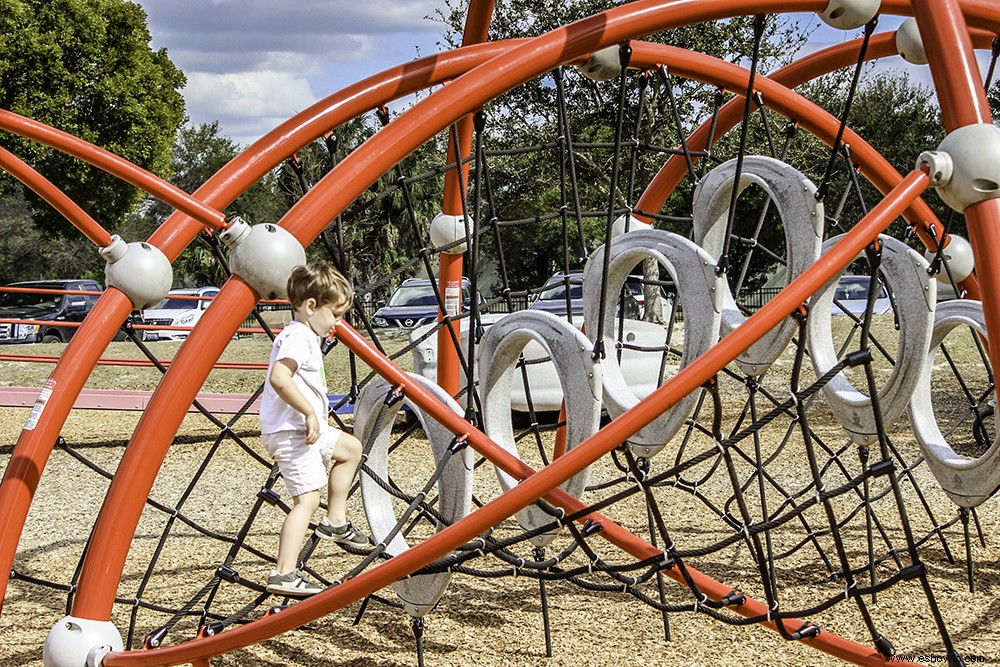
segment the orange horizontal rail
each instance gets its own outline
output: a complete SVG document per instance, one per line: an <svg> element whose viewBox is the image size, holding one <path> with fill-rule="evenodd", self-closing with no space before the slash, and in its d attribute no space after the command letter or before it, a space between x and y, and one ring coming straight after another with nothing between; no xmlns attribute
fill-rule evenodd
<svg viewBox="0 0 1000 667"><path fill-rule="evenodd" d="M56 363L60 360L60 355L26 354L0 353L0 361L15 362ZM154 363L147 359L136 359L112 357L100 357L95 364L106 366L137 367L155 367ZM214 368L222 370L266 370L268 364L261 362L237 362L217 361ZM174 362L169 359L157 360L163 367L168 367Z"/></svg>

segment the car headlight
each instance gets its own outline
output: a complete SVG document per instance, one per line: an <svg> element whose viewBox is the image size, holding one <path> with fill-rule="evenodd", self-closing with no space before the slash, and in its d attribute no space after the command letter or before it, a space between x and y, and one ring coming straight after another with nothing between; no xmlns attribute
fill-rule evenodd
<svg viewBox="0 0 1000 667"><path fill-rule="evenodd" d="M387 320L381 317L372 317L372 325L376 327L389 327Z"/></svg>
<svg viewBox="0 0 1000 667"><path fill-rule="evenodd" d="M174 323L177 326L182 326L190 324L194 321L195 317L195 313L188 313L177 318Z"/></svg>
<svg viewBox="0 0 1000 667"><path fill-rule="evenodd" d="M15 338L22 339L32 338L36 336L39 328L39 325L27 324L20 324L15 326Z"/></svg>

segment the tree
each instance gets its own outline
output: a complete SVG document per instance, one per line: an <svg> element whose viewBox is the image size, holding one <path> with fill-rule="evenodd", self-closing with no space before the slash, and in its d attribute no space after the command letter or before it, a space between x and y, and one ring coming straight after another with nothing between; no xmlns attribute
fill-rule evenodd
<svg viewBox="0 0 1000 667"><path fill-rule="evenodd" d="M0 0L0 107L61 129L117 154L158 175L168 175L172 142L184 118L184 102L179 92L186 82L184 74L171 63L165 49L151 50L145 12L138 5L122 0ZM134 187L58 151L12 135L5 135L0 142L60 187L101 224L113 231L143 197ZM26 197L35 225L45 231L71 232L67 222L31 192ZM8 196L18 188L8 176L0 180L0 194Z"/></svg>

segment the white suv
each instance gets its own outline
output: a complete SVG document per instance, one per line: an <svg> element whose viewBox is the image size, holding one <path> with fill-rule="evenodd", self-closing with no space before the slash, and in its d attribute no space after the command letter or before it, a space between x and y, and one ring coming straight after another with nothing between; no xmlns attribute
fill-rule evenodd
<svg viewBox="0 0 1000 667"><path fill-rule="evenodd" d="M185 327L185 330L146 330L146 341L166 340L171 341L183 341L189 336L190 330L197 322L214 297L220 292L219 288L211 286L196 288L170 290L163 300L153 308L144 310L144 321L146 325L180 327Z"/></svg>

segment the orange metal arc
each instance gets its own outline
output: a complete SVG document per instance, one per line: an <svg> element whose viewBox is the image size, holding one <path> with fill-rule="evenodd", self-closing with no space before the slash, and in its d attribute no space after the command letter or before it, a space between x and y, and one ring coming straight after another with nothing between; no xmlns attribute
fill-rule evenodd
<svg viewBox="0 0 1000 667"><path fill-rule="evenodd" d="M511 43L496 43L432 56L389 70L332 95L292 118L258 141L212 176L193 196L222 210L248 187L279 164L290 154L334 127L387 101L448 80L489 59L509 47ZM80 335L73 338L50 376L50 381L59 387L58 400L50 400L45 409L45 421L33 430L23 430L12 453L12 459L22 462L17 466L8 466L0 483L0 518L5 529L0 537L0 612L7 587L18 541L42 470L47 462L56 438L97 359L132 310L132 305L120 292L113 296L103 296L85 321ZM179 210L167 219L149 239L172 262L203 228L196 219Z"/></svg>
<svg viewBox="0 0 1000 667"><path fill-rule="evenodd" d="M183 211L211 229L216 230L224 228L226 224L225 216L177 187L130 162L112 153L74 136L4 109L0 109L0 128L49 146L89 163L129 183L179 210Z"/></svg>
<svg viewBox="0 0 1000 667"><path fill-rule="evenodd" d="M63 192L42 175L4 148L0 146L0 167L32 190L59 212L93 243L99 247L105 247L111 244L111 235L77 204Z"/></svg>
<svg viewBox="0 0 1000 667"><path fill-rule="evenodd" d="M913 172L860 223L838 245L752 317L745 324L631 410L549 466L523 480L518 486L425 542L383 564L336 587L308 599L283 612L219 634L151 652L111 653L105 659L106 666L175 664L231 651L289 630L342 607L392 583L400 577L463 544L533 500L547 494L566 496L555 487L615 447L622 441L721 370L754 339L763 336L850 261L916 197L928 187L929 181L924 172ZM467 433L470 443L493 445L483 434L460 419L418 385L404 387L409 399L456 433ZM815 648L858 664L885 665L885 659L874 651L826 632L806 642ZM349 325L338 326L338 338L392 382L405 383L407 376L371 347ZM660 551L630 534L623 548L639 558L654 555ZM731 590L694 571L699 586L716 600ZM766 605L750 599L735 611L750 616L766 614ZM572 512L580 502L570 496L564 506ZM800 626L797 622L786 621L790 631Z"/></svg>
<svg viewBox="0 0 1000 667"><path fill-rule="evenodd" d="M115 332L134 307L130 299L115 288L109 288L97 302L74 337L68 343L60 362L45 385L52 390L34 429L23 430L14 449L0 485L0 561L0 612L2 606L17 546L29 508L43 470L61 429L87 378ZM73 360L76 365L67 363L67 359Z"/></svg>
<svg viewBox="0 0 1000 667"><path fill-rule="evenodd" d="M355 155L364 154L360 157L356 159L360 160L370 160L372 159L370 155L368 155L369 151L371 153L375 153L377 152L373 150L370 150L366 151L361 151L357 153L355 153ZM893 208L891 206L887 208L877 208L876 210L882 215L887 215L891 214L894 215L896 214ZM864 247L864 243L859 244L854 250L853 248L852 253L856 253L860 248ZM572 461L572 457L569 454L560 461ZM530 488L530 485L526 486L525 485L521 485L513 492L511 492L516 494L517 490L522 488L523 487L526 489ZM307 602L300 605L298 606L300 607L304 607L308 608L309 602ZM907 201L903 201L901 205L905 207L909 202L908 199ZM201 328L203 324L207 326L207 322L203 320L203 322L198 324ZM926 187L926 177L924 177L923 180L923 187ZM357 184L354 180L350 180L347 182L349 182L353 185ZM546 471L542 471L541 473L538 473L539 476L544 475ZM805 292L803 298L808 295L812 292ZM835 269L829 269L830 276L831 275ZM77 599L82 599L83 595L82 594L82 585L81 588L81 596ZM643 406L641 405L635 410L641 410ZM680 379L681 375L674 379L676 383L676 380ZM812 287L813 291L817 287L819 286L817 285ZM829 276L826 276L822 279L825 281ZM345 159L345 163L342 163L342 165L347 163L349 161ZM613 429L615 425L614 426L614 422L611 427L608 427ZM526 480L526 485L529 481L531 480ZM194 333L197 333L198 326L197 328L196 326L196 332ZM366 184L361 186L365 188ZM845 259L844 263L846 264L847 260ZM706 4L710 4L708 3L702 3L703 5ZM531 479L535 479L534 475ZM229 633L224 633L224 635L227 634L231 634ZM392 126L386 130L388 131ZM778 316L778 320L779 318L783 316ZM665 388L668 386L666 385L663 387ZM403 149L405 150L409 150L408 147L407 149ZM922 191L922 188L920 188L920 191ZM110 499L110 493L109 495L109 501ZM529 502L531 500L529 500L525 502ZM282 615L278 615L279 618ZM886 224L888 224L887 222L886 220ZM137 429L137 433L138 435L138 431ZM547 469L545 470L549 470L551 469ZM232 632L236 632L238 631L234 631ZM857 655L854 656L857 657ZM432 98L427 98L430 99ZM766 311L761 311L764 312ZM735 357L735 352L734 355ZM162 384L161 387L162 389ZM651 416L650 419L652 418ZM442 535L444 534L443 532ZM268 621L263 621L266 622Z"/></svg>

